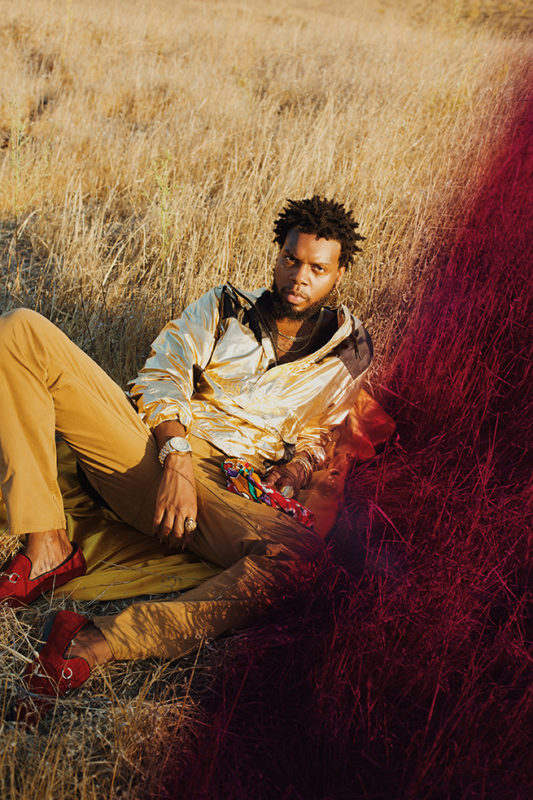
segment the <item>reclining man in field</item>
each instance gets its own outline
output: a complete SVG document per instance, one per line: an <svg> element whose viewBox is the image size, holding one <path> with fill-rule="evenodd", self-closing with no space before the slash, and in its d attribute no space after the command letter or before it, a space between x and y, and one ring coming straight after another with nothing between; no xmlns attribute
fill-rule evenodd
<svg viewBox="0 0 533 800"><path fill-rule="evenodd" d="M275 222L275 241L280 246L272 289L245 293L228 285L210 290L163 329L127 396L96 364L51 323L35 312L21 308L0 317L0 478L11 532L27 536L24 551L16 555L0 579L0 601L18 607L86 572L83 554L66 536L64 511L57 481L55 432L68 443L93 489L123 521L175 548L185 548L225 569L174 600L137 602L116 615L89 618L69 611L57 612L38 658L25 670L25 684L36 694L58 696L84 683L94 666L115 659L176 658L196 647L201 640L250 623L265 609L307 581L324 552L322 539L287 513L229 492L221 465L227 457L249 462L270 486L288 495L305 486L314 470L323 466L328 429L344 420L362 384L373 353L369 334L344 306L331 309L327 304L359 247L358 225L341 204L317 197L288 203Z"/></svg>

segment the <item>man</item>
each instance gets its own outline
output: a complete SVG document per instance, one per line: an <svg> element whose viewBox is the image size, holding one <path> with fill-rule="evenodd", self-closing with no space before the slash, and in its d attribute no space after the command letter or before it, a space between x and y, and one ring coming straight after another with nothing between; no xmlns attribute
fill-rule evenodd
<svg viewBox="0 0 533 800"><path fill-rule="evenodd" d="M175 548L185 548L225 568L222 572L174 600L133 604L117 615L92 619L63 610L57 614L38 658L25 672L26 683L36 694L59 695L84 683L95 663L152 656L176 658L197 646L200 640L252 622L261 611L308 580L325 549L319 537L284 513L228 492L221 465L226 456L247 460L264 478L265 483L289 495L297 492L324 463L328 430L343 420L356 398L372 356L370 336L342 305L338 310L328 305L359 247L358 224L341 204L318 197L288 203L275 223L275 242L280 246L271 291L240 292L229 285L212 289L166 326L152 345L152 352L126 396L108 376L53 325L35 312L21 309L0 317L0 372L4 374L0 402L0 476L11 532L27 536L24 551L16 556L0 581L0 599L13 606L29 604L34 597L85 572L82 552L68 540L56 473L54 438L56 430L70 446L91 486L121 519Z"/></svg>

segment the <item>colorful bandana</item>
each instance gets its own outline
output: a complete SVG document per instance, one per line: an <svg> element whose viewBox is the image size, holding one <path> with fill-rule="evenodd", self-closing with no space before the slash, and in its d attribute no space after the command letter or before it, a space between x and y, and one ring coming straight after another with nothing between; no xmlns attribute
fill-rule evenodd
<svg viewBox="0 0 533 800"><path fill-rule="evenodd" d="M222 463L222 468L226 476L228 488L231 492L252 500L265 504L289 514L299 523L310 529L314 528L315 516L313 512L295 500L287 498L275 489L262 483L260 478L249 463L237 460L227 459Z"/></svg>

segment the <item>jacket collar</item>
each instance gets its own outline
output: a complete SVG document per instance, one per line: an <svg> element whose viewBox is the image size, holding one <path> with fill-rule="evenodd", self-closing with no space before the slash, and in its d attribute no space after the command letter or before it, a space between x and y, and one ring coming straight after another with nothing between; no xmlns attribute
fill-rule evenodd
<svg viewBox="0 0 533 800"><path fill-rule="evenodd" d="M304 362L310 361L315 362L320 360L326 356L329 352L355 332L357 328L361 326L362 322L352 314L344 304L337 307L338 329L328 342L325 343L322 347L297 361ZM233 293L234 299L240 304L242 308L254 308L257 301L265 292L270 291L265 287L250 292L238 289L228 282L227 285ZM297 362L287 362L293 365Z"/></svg>

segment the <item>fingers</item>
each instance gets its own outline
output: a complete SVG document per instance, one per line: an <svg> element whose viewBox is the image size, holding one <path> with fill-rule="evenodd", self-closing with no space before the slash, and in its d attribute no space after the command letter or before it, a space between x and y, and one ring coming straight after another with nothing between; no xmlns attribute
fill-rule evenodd
<svg viewBox="0 0 533 800"><path fill-rule="evenodd" d="M281 475L280 471L276 469L272 469L269 473L262 481L265 485L271 486L275 486L278 480L280 479Z"/></svg>
<svg viewBox="0 0 533 800"><path fill-rule="evenodd" d="M185 522L186 518L195 519L196 512L183 516L183 514L175 515L171 512L166 511L163 515L161 522L156 526L154 523L154 535L162 544L166 544L171 550L184 550L194 535L194 531L185 531Z"/></svg>
<svg viewBox="0 0 533 800"><path fill-rule="evenodd" d="M184 550L188 547L189 542L194 538L194 532L188 532L186 531L183 536L182 538L182 542L181 549Z"/></svg>
<svg viewBox="0 0 533 800"><path fill-rule="evenodd" d="M264 484L270 486L283 493L284 488L286 490L290 487L295 495L300 487L300 482L299 477L291 466L288 465L278 469L273 469L263 481Z"/></svg>
<svg viewBox="0 0 533 800"><path fill-rule="evenodd" d="M188 517L196 522L197 512L197 502L195 485L193 476L188 474L187 470L190 465L186 462L180 469L167 468L163 473L157 496L153 522L153 534L161 542L174 549L184 549L190 540L192 533L185 530L185 522Z"/></svg>
<svg viewBox="0 0 533 800"><path fill-rule="evenodd" d="M154 537L158 538L161 525L165 511L163 507L156 506L153 523L152 532Z"/></svg>

